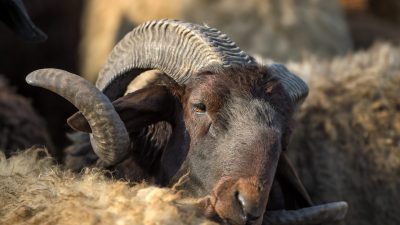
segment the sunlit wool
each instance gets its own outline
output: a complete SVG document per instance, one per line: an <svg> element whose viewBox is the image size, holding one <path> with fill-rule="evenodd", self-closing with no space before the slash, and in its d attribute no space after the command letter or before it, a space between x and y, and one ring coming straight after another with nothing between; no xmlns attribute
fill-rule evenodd
<svg viewBox="0 0 400 225"><path fill-rule="evenodd" d="M214 224L200 216L195 200L182 198L180 194L170 189L138 184L130 185L129 183L108 178L105 171L93 169L88 169L79 174L75 174L63 170L58 166L53 164L53 159L49 157L43 149L37 149L33 148L7 159L0 154L0 224L60 224L155 224Z"/></svg>

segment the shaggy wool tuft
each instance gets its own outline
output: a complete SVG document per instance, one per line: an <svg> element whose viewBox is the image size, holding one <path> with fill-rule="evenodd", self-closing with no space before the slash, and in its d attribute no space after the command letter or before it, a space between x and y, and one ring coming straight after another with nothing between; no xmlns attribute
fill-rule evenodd
<svg viewBox="0 0 400 225"><path fill-rule="evenodd" d="M63 170L58 166L53 164L53 160L45 150L33 148L7 159L0 151L0 225L23 225L56 224L60 225L69 224L93 224L104 225L116 224L120 225L129 224L144 224L148 225L155 224L215 224L202 217L196 205L196 200L183 198L180 194L171 189L154 187L143 184L130 185L126 182L114 180L105 176L106 172L96 169L86 169L80 174L75 174Z"/></svg>

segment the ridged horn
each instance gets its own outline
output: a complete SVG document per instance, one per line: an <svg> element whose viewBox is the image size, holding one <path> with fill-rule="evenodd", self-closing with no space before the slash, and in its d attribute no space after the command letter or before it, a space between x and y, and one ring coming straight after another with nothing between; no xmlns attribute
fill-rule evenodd
<svg viewBox="0 0 400 225"><path fill-rule="evenodd" d="M294 210L267 211L262 224L265 225L297 225L316 224L320 224L336 222L344 219L347 213L348 208L348 204L345 202L335 202Z"/></svg>
<svg viewBox="0 0 400 225"><path fill-rule="evenodd" d="M270 64L272 65L267 65L268 70L275 76L280 80L284 88L288 94L290 98L295 105L300 105L308 95L308 87L306 83L299 77L289 71L284 65L280 64Z"/></svg>
<svg viewBox="0 0 400 225"><path fill-rule="evenodd" d="M190 76L205 67L217 64L217 65L228 66L234 64L255 64L254 59L248 55L238 47L227 36L214 28L173 20L162 20L158 21L151 21L139 26L125 36L116 46L109 57L107 62L100 72L96 84L96 86L106 94L112 101L121 96L122 96L128 83L143 71L151 69L158 69L165 73L181 84L186 82Z"/></svg>
<svg viewBox="0 0 400 225"><path fill-rule="evenodd" d="M300 105L304 100L307 96L309 91L308 86L302 79L289 71L284 65L280 64L270 64L272 65L267 65L268 70L275 76L280 80L284 88L295 105Z"/></svg>
<svg viewBox="0 0 400 225"><path fill-rule="evenodd" d="M124 124L115 110L109 99L91 83L80 77L71 73L62 70L54 69L41 69L31 73L25 78L28 84L44 88L56 93L68 100L82 113L87 120L92 130L90 137L93 149L102 161L107 165L112 165L118 163L125 157L128 152L129 142L129 136Z"/></svg>

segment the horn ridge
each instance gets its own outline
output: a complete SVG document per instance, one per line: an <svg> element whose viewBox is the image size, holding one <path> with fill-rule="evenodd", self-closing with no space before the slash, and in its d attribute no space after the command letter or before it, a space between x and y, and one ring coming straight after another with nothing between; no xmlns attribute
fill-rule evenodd
<svg viewBox="0 0 400 225"><path fill-rule="evenodd" d="M307 96L309 91L308 85L299 77L289 71L284 65L280 64L272 64L267 66L268 70L270 70L274 76L275 76L279 79L290 98L295 105L300 105L304 100Z"/></svg>
<svg viewBox="0 0 400 225"><path fill-rule="evenodd" d="M26 78L27 83L34 86L42 87L60 95L72 103L84 116L90 126L92 132L90 136L92 147L101 160L108 165L112 165L121 161L128 154L130 139L124 124L107 97L92 84L81 77L63 70L53 69L41 69L31 72Z"/></svg>
<svg viewBox="0 0 400 225"><path fill-rule="evenodd" d="M180 83L185 83L195 73L199 71L203 68L213 64L219 64L223 66L229 66L233 64L255 64L255 60L243 51L232 41L227 36L216 29L205 26L173 20L168 20L149 21L136 28L126 35L116 46L113 50L106 64L102 69L95 85L108 96L112 101L123 94L124 90L119 90L120 87L126 87L131 80L139 74L131 73L135 69L158 69L164 72ZM120 79L124 74L128 74L129 79Z"/></svg>

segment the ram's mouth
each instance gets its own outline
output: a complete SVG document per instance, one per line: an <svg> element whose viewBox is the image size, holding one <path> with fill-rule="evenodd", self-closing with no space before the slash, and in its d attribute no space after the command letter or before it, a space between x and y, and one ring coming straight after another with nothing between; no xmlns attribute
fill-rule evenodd
<svg viewBox="0 0 400 225"><path fill-rule="evenodd" d="M348 204L343 201L338 201L340 202L335 202L323 204L318 205L299 209L295 210L270 210L265 213L263 221L263 225L287 225L294 224L298 225L315 224L319 224L330 223L343 220L347 213L348 208Z"/></svg>
<svg viewBox="0 0 400 225"><path fill-rule="evenodd" d="M264 215L262 225L309 225L322 224L336 222L340 221L344 219L347 213L348 208L348 204L343 201L329 203L292 210L281 209L275 210L267 210ZM227 222L226 218L221 218L215 210L210 197L207 197L202 200L202 204L205 210L204 213L206 217L214 221L222 224L226 224Z"/></svg>

